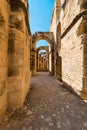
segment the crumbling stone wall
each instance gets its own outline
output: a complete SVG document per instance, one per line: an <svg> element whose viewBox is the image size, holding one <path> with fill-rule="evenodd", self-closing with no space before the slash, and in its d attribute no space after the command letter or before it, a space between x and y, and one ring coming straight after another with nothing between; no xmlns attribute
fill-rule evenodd
<svg viewBox="0 0 87 130"><path fill-rule="evenodd" d="M57 77L57 79L61 79L59 78L58 77L61 77L58 71L59 69L56 68L56 66L60 65L59 64L58 61L59 57L57 56L58 50L57 42L58 44L57 37L59 36L57 36L59 32L58 31L57 27L58 23L58 19L60 18L61 4L61 0L55 0L54 7L52 15L51 23L50 24L50 31L53 32L55 42L53 43L55 43L54 46L54 73L55 77ZM57 65L57 64L58 64L58 65Z"/></svg>
<svg viewBox="0 0 87 130"><path fill-rule="evenodd" d="M6 0L1 0L0 3L0 121L2 116L3 115L7 108L7 92L6 83L8 76L8 52L7 54L8 46L8 26L9 22L8 24L9 18L9 8L8 4Z"/></svg>
<svg viewBox="0 0 87 130"><path fill-rule="evenodd" d="M57 23L56 21L57 27L57 31L56 28L55 28L54 32L53 30L54 34L55 32L56 29L56 36L57 46L56 54L57 58L56 65L56 70L57 74L56 76L60 81L60 79L66 84L64 85L69 85L67 86L82 97L82 98L87 99L87 63L86 65L87 57L86 51L87 35L87 0L72 0L74 1L68 0L61 0L61 11L60 16L59 16L59 12L58 15L59 17L55 17L57 18ZM58 3L58 1L60 0L56 0L57 5ZM58 4L56 7L59 6ZM53 26L52 24L51 26ZM57 14L57 11L56 12Z"/></svg>
<svg viewBox="0 0 87 130"><path fill-rule="evenodd" d="M28 8L28 2L23 0L1 0L0 3L0 118L2 114L3 115L7 108L18 108L22 107L23 103L29 88L30 80L30 47L31 37L29 25Z"/></svg>
<svg viewBox="0 0 87 130"><path fill-rule="evenodd" d="M55 76L58 80L62 81L62 60L60 59L62 59L60 55L60 45L59 41L61 40L60 28L60 24L59 23L60 19L61 5L61 0L55 0L54 9L53 10L51 22L50 27L50 31L53 32L55 42L53 43L55 43L54 46L54 62Z"/></svg>
<svg viewBox="0 0 87 130"><path fill-rule="evenodd" d="M84 23L85 25L84 18L84 13L81 12L84 11L84 7L83 9L81 1L77 0L71 1L65 0L67 1L63 4L61 14L61 47L62 65L62 80L73 88L75 92L81 95L81 92L84 86L83 81L84 74L83 70L84 66L83 60L84 62L83 56L84 58L84 44L82 39L84 39Z"/></svg>
<svg viewBox="0 0 87 130"><path fill-rule="evenodd" d="M9 25L9 31L8 48L8 84L7 82L8 90L8 106L12 108L18 108L22 106L27 93L29 88L30 70L30 36L30 32L28 22L29 22L28 17L28 8L25 7L26 3L24 3L20 0L9 0L10 8Z"/></svg>

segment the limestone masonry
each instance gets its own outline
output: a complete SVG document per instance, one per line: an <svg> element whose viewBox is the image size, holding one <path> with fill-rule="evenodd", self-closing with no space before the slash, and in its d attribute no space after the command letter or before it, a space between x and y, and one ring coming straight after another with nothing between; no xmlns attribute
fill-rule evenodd
<svg viewBox="0 0 87 130"><path fill-rule="evenodd" d="M82 98L87 99L87 46L86 48L87 40L87 0L56 0L53 12L50 28L50 31L52 31L54 35L55 39L56 53L58 54L55 59L56 59L56 75L57 79L62 80L64 84L69 86L69 88L73 90L82 97Z"/></svg>
<svg viewBox="0 0 87 130"><path fill-rule="evenodd" d="M0 0L0 116L1 118L7 108L18 108L22 107L23 103L29 88L30 80L30 41L31 37L29 25L28 9L28 5L27 0L26 1L22 0Z"/></svg>
<svg viewBox="0 0 87 130"><path fill-rule="evenodd" d="M76 94L83 99L87 101L87 0L55 0L55 2L51 20L49 32L35 32L35 34L31 34L30 27L29 11L29 7L28 0L0 0L0 122L2 117L7 109L17 109L22 107L25 99L30 87L30 77L36 75L38 71L49 71L49 74L55 77ZM36 49L36 43L40 40L45 40L48 42L48 46L42 46ZM40 52L41 50L45 50L45 52Z"/></svg>

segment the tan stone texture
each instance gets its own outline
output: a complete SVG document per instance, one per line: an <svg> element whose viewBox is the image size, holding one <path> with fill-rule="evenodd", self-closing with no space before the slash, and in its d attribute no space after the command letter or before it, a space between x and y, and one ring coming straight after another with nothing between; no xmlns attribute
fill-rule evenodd
<svg viewBox="0 0 87 130"><path fill-rule="evenodd" d="M5 112L7 108L7 93L6 84L8 72L8 52L7 54L8 48L8 26L9 12L9 8L8 4L6 0L1 0L0 3L0 120L1 122L1 118Z"/></svg>
<svg viewBox="0 0 87 130"><path fill-rule="evenodd" d="M43 40L47 40L47 42L48 42L51 49L51 52L48 53L52 53L51 58L50 56L51 64L53 65L50 65L51 69L50 68L51 72L50 70L51 75L54 75L54 39L53 32L35 32L37 33L33 34L32 39L32 51L31 56L32 54L31 58L32 57L31 65L32 67L31 68L33 77L35 74L36 76L37 64L37 58L36 45L37 41L43 39Z"/></svg>
<svg viewBox="0 0 87 130"><path fill-rule="evenodd" d="M66 3L66 5L64 9L62 9L61 14L61 33L62 37L61 42L61 49L60 54L62 57L62 77L63 81L67 83L68 85L72 87L77 94L81 95L81 92L84 86L83 82L84 72L83 73L84 67L84 44L83 40L85 31L84 27L84 25L86 29L85 22L83 22L83 14L82 17L79 17L79 15L83 10L81 4L81 2L77 0L73 0L75 1L70 1ZM65 35L64 34L63 36L64 32L66 32Z"/></svg>
<svg viewBox="0 0 87 130"><path fill-rule="evenodd" d="M21 10L10 11L10 23L11 25L9 31L9 50L8 48L9 54L9 71L8 73L9 77L7 85L8 91L8 106L11 108L17 108L22 107L23 103L29 88L30 80L30 43L29 39L30 40L28 32L26 23L25 14L24 10L23 9ZM19 5L19 9L21 8ZM27 11L27 8L26 9Z"/></svg>
<svg viewBox="0 0 87 130"><path fill-rule="evenodd" d="M52 31L53 31L55 38L55 48L56 56L55 54L56 62L56 68L55 70L56 78L62 81L69 86L68 88L72 89L84 99L87 99L87 70L87 62L86 64L87 58L87 51L86 47L87 39L87 0L65 0L61 0L61 6L60 5L60 1L58 0L55 1L55 3L52 18L50 29ZM62 7L59 10L58 7Z"/></svg>
<svg viewBox="0 0 87 130"><path fill-rule="evenodd" d="M68 83L68 85L72 86L75 91L79 94L80 94L80 92L82 89L83 85L82 81L83 75L83 45L81 41L82 41L82 39L80 35L78 38L77 33L79 25L81 22L81 20L79 20L76 24L69 32L62 40L61 43L61 48L62 64L62 80L67 83Z"/></svg>
<svg viewBox="0 0 87 130"><path fill-rule="evenodd" d="M6 1L8 0L1 0L0 3L0 121L3 114L4 114L7 108L19 108L23 106L24 100L28 92L30 84L30 74L31 76L30 69L30 37L31 37L29 25L28 10L28 1L23 0L11 1L13 0Z"/></svg>

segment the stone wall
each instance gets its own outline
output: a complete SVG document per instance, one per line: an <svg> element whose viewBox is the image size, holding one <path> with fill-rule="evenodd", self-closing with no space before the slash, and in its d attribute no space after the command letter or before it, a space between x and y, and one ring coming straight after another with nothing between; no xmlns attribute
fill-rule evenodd
<svg viewBox="0 0 87 130"><path fill-rule="evenodd" d="M8 4L6 0L1 0L0 3L0 121L2 116L3 115L7 108L7 92L6 83L8 75L8 52L7 54L8 46L8 28L9 14L8 16L9 12L9 8Z"/></svg>
<svg viewBox="0 0 87 130"><path fill-rule="evenodd" d="M50 25L50 32L55 32L53 33L55 42L56 44L56 36L57 24L56 11L56 1L55 3L52 15L52 17Z"/></svg>
<svg viewBox="0 0 87 130"><path fill-rule="evenodd" d="M73 88L75 92L81 95L81 92L84 86L83 81L83 75L84 77L83 69L84 65L83 60L84 54L83 47L84 49L84 44L82 39L84 38L84 28L83 30L84 25L83 18L84 14L80 14L82 13L80 12L84 10L81 7L81 3L80 5L79 0L70 1L66 0L66 4L65 2L63 6L62 5L61 17L60 15L61 25L61 49L60 54L62 58L62 78L63 82L64 82Z"/></svg>
<svg viewBox="0 0 87 130"><path fill-rule="evenodd" d="M54 15L53 15L52 19L51 23L53 22L52 21L56 21L56 27L57 28L53 29L53 33L55 34L55 29L56 31L56 38L57 46L55 51L56 51L56 78L64 82L65 86L66 85L75 92L82 97L82 98L87 99L87 60L86 48L87 38L87 0L72 0L74 1L68 0L61 0L61 8L60 17L59 15L59 11L57 15L57 9L56 9L55 15ZM58 2L58 0L55 1L56 5L57 6L54 6L55 9L58 5L60 8L60 4ZM56 20L54 20L55 18L55 16L56 14ZM53 25L54 26L52 23L51 26L51 29Z"/></svg>
<svg viewBox="0 0 87 130"><path fill-rule="evenodd" d="M30 84L30 47L31 37L29 25L28 10L28 5L27 0L26 1L20 0L1 0L0 3L0 117L3 115L7 108L18 108L22 107L24 100L28 92Z"/></svg>
<svg viewBox="0 0 87 130"><path fill-rule="evenodd" d="M57 36L58 30L57 29L58 21L60 17L61 3L61 1L59 0L55 0L54 9L53 10L52 17L50 25L50 32L53 32L54 38L54 75L57 76L58 72L56 67L57 63L57 55L56 55L58 50L57 43Z"/></svg>
<svg viewBox="0 0 87 130"><path fill-rule="evenodd" d="M9 32L8 49L8 81L7 85L8 89L8 106L12 108L18 108L22 106L27 93L29 88L30 81L30 35L28 23L28 9L25 5L27 4L19 0L15 0L15 2L11 0L10 1L10 14L9 23L10 21L9 28Z"/></svg>

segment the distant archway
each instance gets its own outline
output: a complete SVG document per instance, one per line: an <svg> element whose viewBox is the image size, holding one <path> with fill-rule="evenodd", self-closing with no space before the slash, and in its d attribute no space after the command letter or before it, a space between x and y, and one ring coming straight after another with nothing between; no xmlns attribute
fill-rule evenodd
<svg viewBox="0 0 87 130"><path fill-rule="evenodd" d="M49 69L48 65L49 67L49 61L48 63L49 57L49 46L41 46L37 48L37 54L36 58L37 58L36 62L37 66L37 71L42 71L40 70L44 71L48 71Z"/></svg>
<svg viewBox="0 0 87 130"><path fill-rule="evenodd" d="M40 40L36 42L36 48L39 48L41 46L48 46L49 45L47 40Z"/></svg>
<svg viewBox="0 0 87 130"><path fill-rule="evenodd" d="M32 53L33 51L32 56L32 75L35 75L36 73L36 59L37 55L36 57L37 53L36 44L39 40L46 40L48 42L49 46L49 61L50 59L49 64L50 62L49 66L49 70L51 75L54 75L54 37L52 32L36 32L32 37Z"/></svg>

